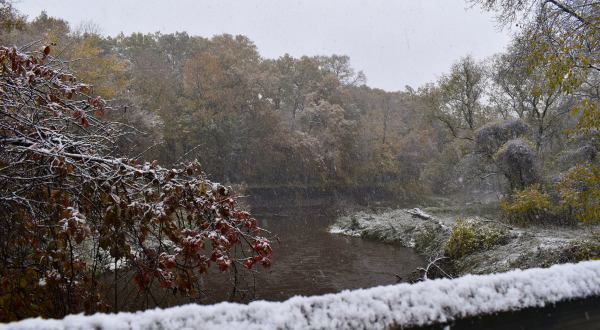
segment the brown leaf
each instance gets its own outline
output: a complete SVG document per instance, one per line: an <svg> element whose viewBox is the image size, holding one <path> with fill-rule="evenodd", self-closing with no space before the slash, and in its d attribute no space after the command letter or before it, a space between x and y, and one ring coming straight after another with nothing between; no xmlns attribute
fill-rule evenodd
<svg viewBox="0 0 600 330"><path fill-rule="evenodd" d="M98 118L102 118L105 114L105 113L104 109L100 108L102 109L98 109L94 111L94 115Z"/></svg>

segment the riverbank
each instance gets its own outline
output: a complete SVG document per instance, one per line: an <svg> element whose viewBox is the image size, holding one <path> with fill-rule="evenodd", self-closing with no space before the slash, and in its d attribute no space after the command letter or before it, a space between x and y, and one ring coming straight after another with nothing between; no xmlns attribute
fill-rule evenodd
<svg viewBox="0 0 600 330"><path fill-rule="evenodd" d="M579 225L566 227L534 225L523 227L519 227L497 220L486 217L474 216L458 216L432 208L421 209L401 209L377 212L366 212L362 211L339 217L330 228L331 233L365 238L413 248L430 260L440 259L444 271L454 276L469 274L483 274L503 272L518 268L522 269L538 267L546 267L557 264L600 258L600 226Z"/></svg>

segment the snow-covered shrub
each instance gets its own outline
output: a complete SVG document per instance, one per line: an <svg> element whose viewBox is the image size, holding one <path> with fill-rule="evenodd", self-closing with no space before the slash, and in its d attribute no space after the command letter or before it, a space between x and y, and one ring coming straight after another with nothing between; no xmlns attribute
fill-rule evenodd
<svg viewBox="0 0 600 330"><path fill-rule="evenodd" d="M592 162L596 160L597 152L596 148L590 144L585 144L573 149L568 149L563 152L558 158L557 162L561 170L566 170L572 167L580 164Z"/></svg>
<svg viewBox="0 0 600 330"><path fill-rule="evenodd" d="M522 189L538 181L539 177L536 168L536 154L527 141L522 139L513 139L505 143L494 155L494 159L499 169L507 179L512 190L517 189Z"/></svg>
<svg viewBox="0 0 600 330"><path fill-rule="evenodd" d="M476 150L489 156L491 156L503 145L508 141L524 136L529 132L529 126L523 121L519 119L510 119L504 121L491 123L480 128L475 134L475 138Z"/></svg>
<svg viewBox="0 0 600 330"><path fill-rule="evenodd" d="M94 312L108 308L108 302L117 300L118 290L110 291L110 298L100 279L107 276L103 264L112 263L114 273L120 268L132 275L140 290L147 295L152 287L160 287L191 296L199 291L200 279L212 263L224 272L238 265L250 268L257 263L270 266L271 248L268 240L262 237L256 221L250 214L239 209L231 189L207 180L198 163L194 162L171 169L164 168L155 163L113 156L113 143L123 133L117 125L105 122L102 118L109 108L103 99L92 96L92 86L81 83L70 73L64 70L64 63L52 59L49 46L36 53L21 53L14 48L0 47L0 203L0 322L35 316L60 317L70 313Z"/></svg>

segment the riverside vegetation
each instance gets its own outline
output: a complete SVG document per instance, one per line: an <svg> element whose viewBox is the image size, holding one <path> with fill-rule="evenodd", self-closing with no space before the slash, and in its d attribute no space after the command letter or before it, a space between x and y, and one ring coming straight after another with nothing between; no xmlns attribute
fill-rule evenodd
<svg viewBox="0 0 600 330"><path fill-rule="evenodd" d="M489 216L472 215L466 214L457 216L458 211L436 207L424 208L428 218L416 217L410 210L400 209L375 212L357 212L350 215L339 217L330 229L331 233L362 237L413 248L431 261L436 261L443 271L434 268L428 276L459 276L469 274L481 274L502 272L517 268L547 267L554 264L580 261L600 258L600 226L553 226L541 225L518 226L507 221L491 220ZM424 274L416 273L412 280L420 279Z"/></svg>
<svg viewBox="0 0 600 330"><path fill-rule="evenodd" d="M413 246L431 258L447 257L456 274L496 272L518 267L547 266L556 263L593 259L600 257L600 242L597 225L600 221L600 175L597 158L598 110L599 56L599 37L600 6L590 1L542 1L474 0L470 2L497 13L498 22L505 27L516 23L519 27L507 52L496 57L487 69L467 61L456 63L450 74L431 87L440 96L432 98L435 116L446 125L455 140L451 143L461 156L451 155L446 148L438 157L455 161L455 166L430 165L423 173L438 167L437 186L448 189L449 184L458 181L469 193L461 195L462 200L486 204L494 209L492 220L481 216L461 217L465 205L461 205L453 217L439 216L426 220L416 220L401 210L378 214L361 213L339 218L334 231ZM489 108L480 103L484 93L493 106ZM499 115L493 120L488 116L492 113Z"/></svg>

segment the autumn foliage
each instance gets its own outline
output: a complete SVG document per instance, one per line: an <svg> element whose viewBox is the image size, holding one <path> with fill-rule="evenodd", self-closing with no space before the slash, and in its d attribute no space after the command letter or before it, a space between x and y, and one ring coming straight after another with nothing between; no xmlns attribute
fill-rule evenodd
<svg viewBox="0 0 600 330"><path fill-rule="evenodd" d="M59 317L71 313L107 310L119 293L108 289L102 279L115 271L132 272L135 283L142 292L157 286L182 294L193 295L200 290L199 281L213 263L222 273L240 265L250 269L256 264L270 266L272 250L268 239L260 236L262 231L249 213L239 209L231 188L207 180L199 164L195 161L170 170L157 164L113 156L113 142L124 133L121 126L107 122L102 118L110 109L104 100L92 95L92 86L80 82L50 55L51 48L47 46L37 52L23 53L14 48L0 47L0 260L0 323L32 316Z"/></svg>

